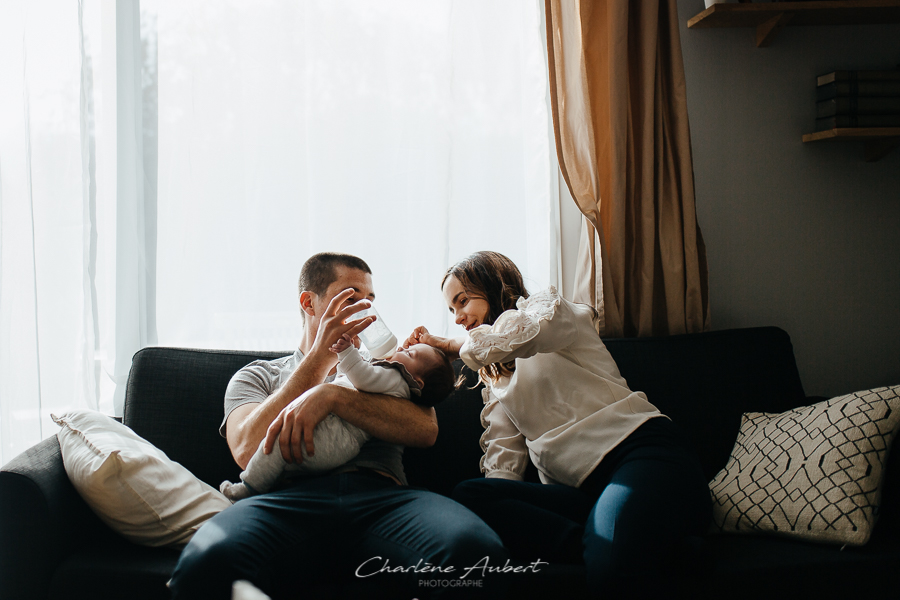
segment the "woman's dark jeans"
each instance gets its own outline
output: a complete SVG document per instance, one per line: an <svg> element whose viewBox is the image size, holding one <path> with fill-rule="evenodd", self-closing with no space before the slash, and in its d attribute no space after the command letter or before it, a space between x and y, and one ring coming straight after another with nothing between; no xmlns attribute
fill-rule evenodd
<svg viewBox="0 0 900 600"><path fill-rule="evenodd" d="M661 598L670 596L671 572L686 541L705 532L711 518L711 499L707 482L698 461L679 428L666 418L653 418L637 429L605 457L579 488L492 478L463 481L454 489L453 498L472 510L497 532L514 557L523 561L541 560L550 563L579 562L582 557L586 566L588 587L597 597L614 598L647 597Z"/></svg>

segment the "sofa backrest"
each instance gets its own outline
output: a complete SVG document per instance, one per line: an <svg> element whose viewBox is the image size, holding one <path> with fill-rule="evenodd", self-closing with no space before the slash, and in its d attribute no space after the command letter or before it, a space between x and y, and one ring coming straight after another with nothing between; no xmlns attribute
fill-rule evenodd
<svg viewBox="0 0 900 600"><path fill-rule="evenodd" d="M456 484L464 480L481 477L480 460L483 453L480 446L480 438L484 431L479 417L483 406L482 391L483 385L478 382L477 374L464 366L461 360L456 360L453 365L457 374L465 373L466 383L434 408L438 421L439 433L435 444L428 448L404 448L404 466L410 485L419 486L449 496Z"/></svg>
<svg viewBox="0 0 900 600"><path fill-rule="evenodd" d="M644 391L651 402L681 426L696 449L707 478L711 480L726 463L736 437L743 411L780 412L815 401L804 396L789 336L779 328L767 327L653 338L608 339L604 341L632 389ZM226 479L235 480L240 472L218 430L223 414L223 398L228 382L235 372L253 360L278 358L290 352L223 351L152 347L139 351L134 358L126 393L124 423L214 487ZM474 373L464 368L469 383L436 407L440 432L434 447L405 449L404 463L410 483L448 495L459 481L479 476L482 396ZM893 507L900 502L900 457L889 458L884 488L882 523L900 531L900 514ZM457 373L462 367L461 361L455 362Z"/></svg>
<svg viewBox="0 0 900 600"><path fill-rule="evenodd" d="M631 389L645 392L652 403L681 427L697 451L705 474L710 481L727 462L738 432L742 412L782 412L806 403L789 336L777 327L762 327L663 337L611 339L603 340ZM437 443L429 449L406 448L404 461L410 481L442 493L449 493L459 480L481 476L478 465L481 454L479 440L483 430L478 416L483 405L479 389L458 393L436 408L440 430ZM466 369L470 384L478 381L473 372Z"/></svg>
<svg viewBox="0 0 900 600"><path fill-rule="evenodd" d="M226 479L234 481L241 471L234 461L226 442L217 432L223 417L224 395L231 377L242 367L255 360L268 360L291 354L286 352L223 351L157 347L147 347L134 354L127 387L123 422L201 479L218 489L219 484Z"/></svg>
<svg viewBox="0 0 900 600"><path fill-rule="evenodd" d="M643 391L651 402L685 431L698 453L707 478L712 479L726 464L738 433L742 412L780 412L807 404L788 334L777 327L760 327L661 337L604 340L631 389Z"/></svg>
<svg viewBox="0 0 900 600"><path fill-rule="evenodd" d="M612 339L604 341L632 389L644 391L651 402L680 425L696 448L707 476L710 480L726 463L739 427L742 411L780 412L806 403L788 335L780 329L769 327L654 338ZM233 461L224 439L218 435L226 386L234 372L253 360L277 358L289 352L271 353L154 348L145 348L135 355L129 380L124 419L125 423L209 484L216 486L224 479L235 479L240 471ZM479 416L483 403L476 375L467 369L468 383L436 408L440 431L436 444L428 449L406 448L403 459L410 484L448 494L459 481L479 476L481 426ZM458 372L463 365L458 360L455 365Z"/></svg>
<svg viewBox="0 0 900 600"><path fill-rule="evenodd" d="M147 347L134 354L125 400L124 423L204 481L217 488L224 479L237 480L240 471L218 429L223 417L224 396L228 383L235 372L255 360L269 360L288 355L288 351L278 352L224 351L158 347ZM404 465L411 484L449 494L457 482L480 475L479 464L481 453L479 441L482 430L479 417L482 405L481 388L471 389L478 377L469 371L469 384L456 391L436 408L441 433L436 444L430 449L406 448L404 455ZM460 360L453 365L458 374L463 366Z"/></svg>

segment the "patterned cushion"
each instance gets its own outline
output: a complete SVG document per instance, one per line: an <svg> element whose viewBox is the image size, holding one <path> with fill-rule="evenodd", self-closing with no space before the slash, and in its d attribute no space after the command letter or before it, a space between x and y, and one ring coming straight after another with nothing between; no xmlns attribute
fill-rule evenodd
<svg viewBox="0 0 900 600"><path fill-rule="evenodd" d="M882 478L890 446L900 420L900 386L858 392L779 414L745 413L730 460L710 484L714 502L715 527L722 532L769 532L817 541L861 545L868 541L878 514Z"/></svg>

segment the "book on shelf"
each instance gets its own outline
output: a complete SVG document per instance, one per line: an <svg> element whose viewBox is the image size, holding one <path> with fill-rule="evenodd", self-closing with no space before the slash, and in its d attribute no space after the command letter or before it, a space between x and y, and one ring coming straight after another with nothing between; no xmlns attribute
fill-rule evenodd
<svg viewBox="0 0 900 600"><path fill-rule="evenodd" d="M815 131L822 131L839 128L869 128L892 127L900 127L900 114L893 115L839 115L816 119Z"/></svg>
<svg viewBox="0 0 900 600"><path fill-rule="evenodd" d="M816 117L821 118L839 115L871 115L900 114L900 96L894 97L842 97L821 101L816 103L817 112Z"/></svg>
<svg viewBox="0 0 900 600"><path fill-rule="evenodd" d="M817 79L817 85L822 86L834 82L871 81L900 81L900 68L889 70L839 70L819 76Z"/></svg>
<svg viewBox="0 0 900 600"><path fill-rule="evenodd" d="M900 79L895 80L867 81L851 81L833 82L823 85L818 86L816 92L816 100L819 101L827 100L838 97L871 96L881 97L886 96L896 96L900 97Z"/></svg>

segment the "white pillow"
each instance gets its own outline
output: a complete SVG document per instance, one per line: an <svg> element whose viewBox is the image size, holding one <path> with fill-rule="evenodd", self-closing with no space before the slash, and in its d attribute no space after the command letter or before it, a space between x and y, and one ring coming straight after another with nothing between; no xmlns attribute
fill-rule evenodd
<svg viewBox="0 0 900 600"><path fill-rule="evenodd" d="M54 421L63 427L58 434L65 469L75 488L101 520L130 541L149 546L185 545L204 521L233 504L215 489L198 479L181 465L171 460L160 450L133 432L130 428L96 411L76 410L60 416L51 415Z"/></svg>
<svg viewBox="0 0 900 600"><path fill-rule="evenodd" d="M823 542L862 545L868 541L876 520L881 497L881 485L889 450L900 420L900 386L857 392L779 414L745 413L737 439L726 467L710 483L714 504L714 527L723 532L766 532Z"/></svg>

